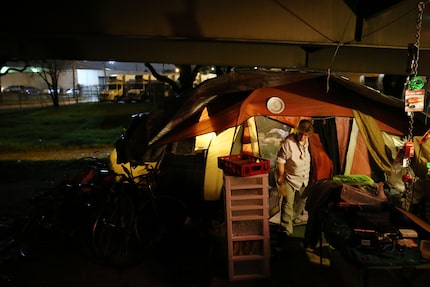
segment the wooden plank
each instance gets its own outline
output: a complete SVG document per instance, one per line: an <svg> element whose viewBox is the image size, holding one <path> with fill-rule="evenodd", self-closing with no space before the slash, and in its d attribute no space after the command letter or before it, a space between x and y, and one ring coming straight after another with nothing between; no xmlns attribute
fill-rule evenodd
<svg viewBox="0 0 430 287"><path fill-rule="evenodd" d="M398 207L395 208L411 220L425 231L430 234L430 225L422 219L410 212L402 208Z"/></svg>

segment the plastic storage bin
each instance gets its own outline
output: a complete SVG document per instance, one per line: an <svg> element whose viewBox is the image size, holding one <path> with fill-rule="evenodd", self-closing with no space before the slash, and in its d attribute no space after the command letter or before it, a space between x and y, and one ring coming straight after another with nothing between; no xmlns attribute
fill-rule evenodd
<svg viewBox="0 0 430 287"><path fill-rule="evenodd" d="M266 174L270 172L270 162L269 160L245 154L238 154L234 155L218 157L218 168L223 169L225 175L240 176L244 177L249 176L261 174Z"/></svg>
<svg viewBox="0 0 430 287"><path fill-rule="evenodd" d="M341 191L341 199L345 201L350 204L363 205L381 205L384 201L376 196L377 195L372 195L368 192L360 188L356 188L356 187L350 185L344 184Z"/></svg>

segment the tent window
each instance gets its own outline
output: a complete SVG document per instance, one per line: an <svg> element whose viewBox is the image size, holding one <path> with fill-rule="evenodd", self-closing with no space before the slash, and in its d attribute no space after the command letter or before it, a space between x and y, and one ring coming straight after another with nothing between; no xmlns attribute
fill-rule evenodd
<svg viewBox="0 0 430 287"><path fill-rule="evenodd" d="M280 122L271 119L267 117L261 116L256 116L256 122L258 138L260 149L260 156L271 161L271 168L274 168L276 164L276 156L279 149L281 140L285 138L289 134L292 127Z"/></svg>

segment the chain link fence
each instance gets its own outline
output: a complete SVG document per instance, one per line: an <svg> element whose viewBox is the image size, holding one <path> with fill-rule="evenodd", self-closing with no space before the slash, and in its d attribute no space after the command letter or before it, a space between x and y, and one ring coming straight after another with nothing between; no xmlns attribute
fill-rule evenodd
<svg viewBox="0 0 430 287"><path fill-rule="evenodd" d="M0 109L13 108L30 107L44 107L53 105L52 97L50 94L41 92L39 93L28 94L24 93L2 92L0 94ZM88 102L98 102L98 94L100 93L101 87L97 85L92 86L83 86L79 89L61 91L58 97L59 102L60 106L63 105L74 104Z"/></svg>

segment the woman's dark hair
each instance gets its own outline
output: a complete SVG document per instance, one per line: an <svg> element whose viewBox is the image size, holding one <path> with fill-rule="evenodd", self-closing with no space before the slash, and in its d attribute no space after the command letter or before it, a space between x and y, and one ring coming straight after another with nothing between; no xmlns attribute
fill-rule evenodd
<svg viewBox="0 0 430 287"><path fill-rule="evenodd" d="M314 131L312 123L310 120L302 119L298 124L296 128L296 133L312 133Z"/></svg>

